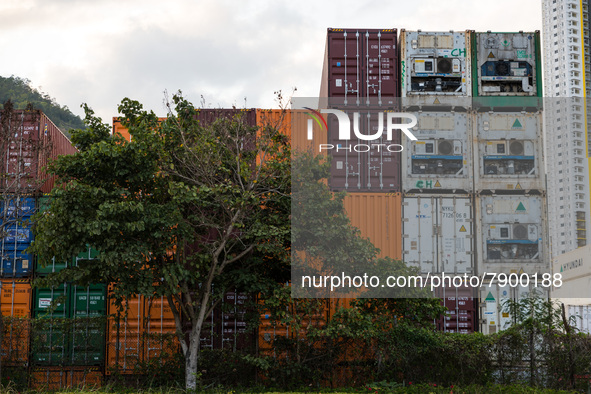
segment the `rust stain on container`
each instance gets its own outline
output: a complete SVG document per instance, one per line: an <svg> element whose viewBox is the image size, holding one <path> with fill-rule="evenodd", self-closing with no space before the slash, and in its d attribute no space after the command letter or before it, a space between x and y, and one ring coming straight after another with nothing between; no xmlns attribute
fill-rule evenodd
<svg viewBox="0 0 591 394"><path fill-rule="evenodd" d="M351 193L346 196L344 200L344 206L353 226L358 227L363 237L367 237L376 247L380 249L379 257L388 257L398 260L402 258L402 224L401 213L402 197L400 193Z"/></svg>

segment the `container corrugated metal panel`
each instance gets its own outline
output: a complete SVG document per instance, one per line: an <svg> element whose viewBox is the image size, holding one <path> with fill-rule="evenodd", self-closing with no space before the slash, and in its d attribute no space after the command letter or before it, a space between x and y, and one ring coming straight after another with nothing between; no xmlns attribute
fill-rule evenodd
<svg viewBox="0 0 591 394"><path fill-rule="evenodd" d="M29 362L30 326L29 319L31 316L31 286L29 280L2 280L0 283L0 310L4 321L3 325L1 351L3 366L27 366Z"/></svg>
<svg viewBox="0 0 591 394"><path fill-rule="evenodd" d="M72 329L69 339L69 363L73 365L85 365L83 366L95 365L99 366L103 365L105 358L105 337L106 311L107 307L106 300L106 285L92 285L87 287L70 285L70 294ZM95 319L85 319L87 318L97 318Z"/></svg>
<svg viewBox="0 0 591 394"><path fill-rule="evenodd" d="M105 320L100 318L105 316L106 308L106 285L93 285L86 287L76 286L65 284L57 288L36 288L34 292L34 316L39 320L35 323L32 335L33 346L32 361L33 365L102 365L104 361L104 352ZM61 298L60 302L54 310L50 308L52 302Z"/></svg>
<svg viewBox="0 0 591 394"><path fill-rule="evenodd" d="M478 220L477 225L478 242L477 242L479 261L478 273L498 273L524 272L531 274L549 272L550 268L547 239L546 200L544 196L524 195L479 195L476 203Z"/></svg>
<svg viewBox="0 0 591 394"><path fill-rule="evenodd" d="M43 193L49 193L53 188L55 184L55 176L48 177L43 168L48 164L50 160L56 159L59 155L70 155L78 152L67 136L64 133L44 114L41 115L40 127L42 130L39 137L43 144L47 144L48 149L43 151L40 157L37 177L38 177L40 184L40 191Z"/></svg>
<svg viewBox="0 0 591 394"><path fill-rule="evenodd" d="M201 332L200 345L202 349L212 349L216 350L223 349L233 351L250 350L255 348L256 339L255 334L247 330L247 322L246 318L248 311L247 303L250 297L247 293L233 291L224 293L221 301L206 318ZM190 330L190 325L189 321L183 321L184 326L183 329L188 340L188 333Z"/></svg>
<svg viewBox="0 0 591 394"><path fill-rule="evenodd" d="M393 259L402 259L402 245L401 210L402 198L400 193L383 194L373 193L353 193L347 195L344 199L344 207L350 220L352 225L358 228L361 232L361 236L369 239L376 247L380 249L379 257L389 257Z"/></svg>
<svg viewBox="0 0 591 394"><path fill-rule="evenodd" d="M291 137L291 124L292 110L270 109L256 109L256 125L259 127L270 127L278 129L282 134Z"/></svg>
<svg viewBox="0 0 591 394"><path fill-rule="evenodd" d="M99 368L67 367L50 367L40 368L38 367L31 370L30 383L32 389L42 391L53 391L67 389L76 389L76 388L88 390L89 389L101 387L103 382L103 374Z"/></svg>
<svg viewBox="0 0 591 394"><path fill-rule="evenodd" d="M576 327L581 333L591 334L591 305L568 305L568 315L569 319L572 319Z"/></svg>
<svg viewBox="0 0 591 394"><path fill-rule="evenodd" d="M325 150L321 152L319 148L321 144L327 144L327 130L317 124L308 113L308 111L302 110L291 110L291 146L292 152L309 152L315 154L326 154ZM307 130L309 121L312 126L313 135L312 140L308 140ZM326 121L326 116L323 116L324 121Z"/></svg>
<svg viewBox="0 0 591 394"><path fill-rule="evenodd" d="M301 321L301 326L299 332L288 325L279 323L270 319L270 313L263 313L260 317L260 323L258 333L258 345L259 355L270 357L277 359L287 359L290 357L283 351L279 350L275 345L275 341L285 338L293 340L299 339L304 341L310 327L323 327L328 320L331 308L330 303L335 300L324 299L321 310L312 315L307 315ZM293 313L294 306L290 304L291 313Z"/></svg>
<svg viewBox="0 0 591 394"><path fill-rule="evenodd" d="M475 170L475 190L545 190L545 176L542 147L542 112L531 113L517 112L509 113L475 112L474 117L474 150L477 154L478 160L478 170Z"/></svg>
<svg viewBox="0 0 591 394"><path fill-rule="evenodd" d="M5 278L16 277L27 277L32 273L33 261L33 255L22 250L13 250L9 247L5 246L2 250L2 257L1 276ZM25 250L31 243L25 244L19 243L17 246Z"/></svg>
<svg viewBox="0 0 591 394"><path fill-rule="evenodd" d="M392 133L392 140L387 139L387 134L384 128L380 137L370 142L355 138L348 140L340 140L338 121L334 115L328 118L328 142L335 147L327 152L332 156L329 183L329 187L334 191L365 192L399 192L401 188L400 180L401 156L401 132ZM379 128L379 116L386 118L388 111L360 111L359 122L360 133L367 135L377 135Z"/></svg>
<svg viewBox="0 0 591 394"><path fill-rule="evenodd" d="M403 107L433 107L448 106L469 108L471 104L471 47L470 32L437 32L409 31L401 30L400 34L401 70L401 94Z"/></svg>
<svg viewBox="0 0 591 394"><path fill-rule="evenodd" d="M504 33L474 33L472 41L473 106L478 107L490 107L519 108L528 107L541 108L542 86L540 36L539 30L534 32Z"/></svg>
<svg viewBox="0 0 591 394"><path fill-rule="evenodd" d="M68 344L67 331L64 326L65 319L68 317L68 312L69 303L67 302L68 292L68 287L65 282L62 286L55 288L35 288L33 295L33 314L37 321L32 328L32 365L63 365L67 363L68 352L67 347ZM61 302L52 310L50 303L61 297L66 298Z"/></svg>
<svg viewBox="0 0 591 394"><path fill-rule="evenodd" d="M257 134L257 138L260 144L261 135L261 131L267 128L277 129L282 134L286 136L291 140L291 110L271 109L256 109L256 126L258 127ZM258 154L256 163L259 165L262 157L263 157L262 153ZM267 144L266 140L264 144ZM263 145L262 143L258 146ZM266 159L269 160L268 156Z"/></svg>
<svg viewBox="0 0 591 394"><path fill-rule="evenodd" d="M442 298L442 305L448 309L441 318L437 320L437 326L440 331L452 333L461 333L465 334L472 333L478 330L477 309L477 294L476 289L469 287L453 287L451 288L436 288L435 296Z"/></svg>
<svg viewBox="0 0 591 394"><path fill-rule="evenodd" d="M34 192L37 188L37 184L36 180L39 161L39 129L41 112L37 110L31 111L15 110L10 116L9 120L6 111L0 111L0 118L2 118L3 128L6 127L4 131L7 140L2 142L2 146L1 169L0 173L6 174L2 180L4 190L20 194Z"/></svg>
<svg viewBox="0 0 591 394"><path fill-rule="evenodd" d="M474 236L472 198L468 195L429 196L405 195L403 201L403 260L407 265L420 268L420 273L475 273L474 263L473 242Z"/></svg>
<svg viewBox="0 0 591 394"><path fill-rule="evenodd" d="M548 294L547 289L540 286L540 281L538 281L538 286L534 287L533 281L531 279L527 286L512 286L510 285L502 286L496 281L492 283L486 281L480 289L480 296L479 300L480 304L480 331L484 334L493 334L509 328L513 323L513 316L511 316L509 307L505 303L509 301L519 301L526 297L534 291L543 298L547 298ZM519 273L514 273L516 278L522 275ZM524 276L524 285L525 283L525 275Z"/></svg>
<svg viewBox="0 0 591 394"><path fill-rule="evenodd" d="M465 112L417 112L413 114L417 117L418 124L412 131L418 140L414 142L404 137L402 143L405 149L402 153L402 161L405 165L402 177L402 187L405 192L414 192L424 190L434 191L439 193L452 192L473 192L472 147L472 116Z"/></svg>
<svg viewBox="0 0 591 394"><path fill-rule="evenodd" d="M131 141L131 136L127 128L122 125L118 117L113 117L113 121L112 131L113 135L118 134L122 136L126 141Z"/></svg>
<svg viewBox="0 0 591 394"><path fill-rule="evenodd" d="M30 245L33 239L33 233L31 227L30 219L31 215L35 213L36 207L36 200L32 197L22 197L15 195L5 195L2 203L0 219L2 230L5 234L0 241L1 262L0 269L0 276L5 277L24 277L28 276L32 273L33 263L33 255L24 252Z"/></svg>
<svg viewBox="0 0 591 394"><path fill-rule="evenodd" d="M137 296L128 298L123 304L123 311L118 311L113 297L109 296L107 343L107 366L106 373L110 374L114 372L129 374L136 372L136 365L158 358L162 357L162 361L179 351L178 341L174 335L176 331L174 317L166 299L162 297L151 297Z"/></svg>
<svg viewBox="0 0 591 394"><path fill-rule="evenodd" d="M286 358L286 354L278 350L274 345L274 341L278 338L290 338L290 331L288 327L289 326L276 324L270 320L269 314L262 314L258 332L258 342L259 354L277 359L281 359Z"/></svg>
<svg viewBox="0 0 591 394"><path fill-rule="evenodd" d="M51 273L59 272L60 270L69 266L69 262L65 261L56 261L54 257L51 262L44 267L42 267L38 259L35 263L35 274L38 276L46 276ZM42 196L38 198L39 212L43 212L47 210L49 206L49 196Z"/></svg>
<svg viewBox="0 0 591 394"><path fill-rule="evenodd" d="M31 216L36 213L36 201L34 197L26 197L15 195L4 195L4 200L1 204L0 209L0 213L4 220L13 220L21 218L27 218Z"/></svg>
<svg viewBox="0 0 591 394"><path fill-rule="evenodd" d="M204 125L208 125L221 118L230 119L239 119L250 126L257 126L257 115L255 109L219 109L197 109L195 117L198 120Z"/></svg>
<svg viewBox="0 0 591 394"><path fill-rule="evenodd" d="M327 97L332 98L330 106L345 107L392 106L398 101L393 99L399 96L398 70L399 64L397 44L397 29L336 29L328 28L327 33L327 40L323 71L321 91L321 97Z"/></svg>

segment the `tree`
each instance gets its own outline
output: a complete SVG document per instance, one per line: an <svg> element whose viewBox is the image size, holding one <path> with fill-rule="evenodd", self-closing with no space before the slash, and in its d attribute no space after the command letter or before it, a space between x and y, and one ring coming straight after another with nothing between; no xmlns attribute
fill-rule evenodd
<svg viewBox="0 0 591 394"><path fill-rule="evenodd" d="M193 105L179 95L175 95L167 118L161 123L154 113L145 111L138 102L124 99L119 107L120 119L133 138L130 142L109 133L110 129L85 105L87 129L73 131L72 141L80 151L76 155L58 158L50 168L66 186L52 190L49 210L36 218L36 237L33 248L42 264L53 259L67 259L90 245L100 252L99 262L86 262L49 276L44 285L74 280L81 285L100 282L114 283L118 298L136 294L166 296L174 314L179 341L185 358L186 389L196 389L201 329L206 318L220 301L226 290L243 289L255 292L265 287L269 261L280 266L288 266L290 169L288 140L273 127L252 127L239 118L219 119L207 127L197 122Z"/></svg>

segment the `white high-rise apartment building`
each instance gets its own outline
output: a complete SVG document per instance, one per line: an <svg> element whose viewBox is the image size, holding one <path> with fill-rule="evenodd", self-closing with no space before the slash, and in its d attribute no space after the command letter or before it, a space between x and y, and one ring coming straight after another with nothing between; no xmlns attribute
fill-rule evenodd
<svg viewBox="0 0 591 394"><path fill-rule="evenodd" d="M586 104L586 97L591 97L589 93L591 86L591 53L589 33L589 8L591 0L543 0L543 55L545 111L544 127L547 174L549 237L552 257L565 253L590 243L591 229L591 209L589 146L591 140L588 136L587 116L591 116L590 108Z"/></svg>

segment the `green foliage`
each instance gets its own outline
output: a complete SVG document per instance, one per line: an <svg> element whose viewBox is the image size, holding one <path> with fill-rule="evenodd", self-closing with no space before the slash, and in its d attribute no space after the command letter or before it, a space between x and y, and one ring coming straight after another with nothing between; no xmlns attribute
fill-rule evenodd
<svg viewBox="0 0 591 394"><path fill-rule="evenodd" d="M248 291L252 293L268 288L285 270L266 271L269 264L288 268L290 171L288 139L272 127L252 127L239 117L218 120L209 125L202 125L195 115L195 107L179 95L175 95L168 118L160 121L153 112L144 111L141 103L125 98L119 107L121 123L132 135L131 142L109 133L110 129L85 105L87 129L73 131L72 140L79 150L76 154L58 158L49 168L66 186L52 190L48 210L36 216L36 238L31 248L43 265L52 259L65 260L90 246L100 252L98 258L61 271L40 281L43 287L71 280L83 285L89 283L113 283L116 302L119 306L124 297L138 294L166 296L175 318L178 336L187 364L186 378L189 386L197 370L200 331L205 319L229 291ZM182 335L181 314L188 334Z"/></svg>
<svg viewBox="0 0 591 394"><path fill-rule="evenodd" d="M7 100L11 100L14 105L14 109L25 109L30 102L35 109L40 109L59 127L62 132L69 136L69 131L72 129L84 128L84 124L81 118L73 114L67 106L62 106L57 103L55 99L51 97L46 93L41 92L31 86L31 81L15 76L7 77L0 77L0 103L5 103ZM0 110L2 105L0 104Z"/></svg>

